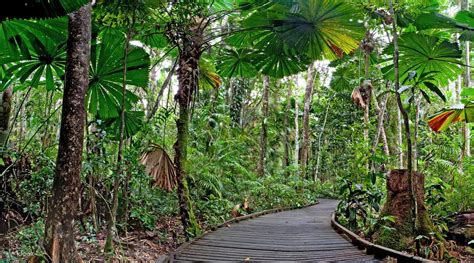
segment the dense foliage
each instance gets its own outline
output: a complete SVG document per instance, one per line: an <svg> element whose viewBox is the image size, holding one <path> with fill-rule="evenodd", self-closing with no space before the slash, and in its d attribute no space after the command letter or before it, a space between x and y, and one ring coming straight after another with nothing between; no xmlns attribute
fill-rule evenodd
<svg viewBox="0 0 474 263"><path fill-rule="evenodd" d="M469 1L430 1L369 1L303 0L273 1L269 0L127 1L103 0L92 6L89 79L87 94L82 102L86 111L80 180L78 210L74 227L80 256L85 259L150 260L175 248L178 244L234 217L272 208L302 206L314 203L321 197L341 199L337 212L338 221L365 238L436 260L460 260L469 252L472 237L451 246L451 227L456 213L474 209L474 159L471 154L474 95L470 83L470 48L474 27ZM70 24L65 12L75 12L85 1L60 0L44 14L28 17L29 13L0 15L0 87L2 92L0 108L0 262L51 256L45 231L56 189L54 184L63 127L61 116L67 71ZM387 199L387 180L390 170L412 168L424 176L424 202L433 226L429 233L420 232L415 219L415 234L408 245L379 239L383 232L393 236L397 217L382 212ZM155 253L150 258L142 258L127 252L128 234L139 240L153 239Z"/></svg>

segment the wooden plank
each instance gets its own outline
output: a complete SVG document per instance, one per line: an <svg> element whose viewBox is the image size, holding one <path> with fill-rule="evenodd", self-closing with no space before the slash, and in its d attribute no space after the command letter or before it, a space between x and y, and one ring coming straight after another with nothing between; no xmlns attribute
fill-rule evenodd
<svg viewBox="0 0 474 263"><path fill-rule="evenodd" d="M321 200L319 205L297 210L285 211L273 214L260 214L260 217L240 222L235 219L231 225L223 225L215 231L202 236L176 252L175 257L176 261L211 261L215 262L244 261L248 259L252 261L282 261L323 262L327 261L368 262L379 262L372 257L355 247L331 228L331 214L337 205L337 201L331 200ZM251 215L245 218L252 218Z"/></svg>

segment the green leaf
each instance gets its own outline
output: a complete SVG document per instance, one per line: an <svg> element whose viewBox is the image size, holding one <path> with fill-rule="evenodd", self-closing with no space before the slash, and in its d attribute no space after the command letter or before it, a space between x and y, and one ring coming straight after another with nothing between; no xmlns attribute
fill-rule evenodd
<svg viewBox="0 0 474 263"><path fill-rule="evenodd" d="M431 101L429 95L422 89L420 89L420 91L423 97L427 102L431 104Z"/></svg>
<svg viewBox="0 0 474 263"><path fill-rule="evenodd" d="M0 21L8 19L39 19L60 17L72 12L78 9L84 5L90 2L90 0L18 0L14 1L11 1L8 5L4 5L0 10Z"/></svg>
<svg viewBox="0 0 474 263"><path fill-rule="evenodd" d="M86 99L86 104L90 113L98 115L100 119L107 119L119 116L122 99L122 93L124 50L124 36L120 34L108 33L102 36L100 43L93 45L91 52L91 59L90 80L88 92ZM127 58L127 67L126 84L144 88L148 85L148 70L150 63L148 54L141 48L130 46ZM131 109L133 104L139 100L138 96L127 90L126 93L125 105L126 109Z"/></svg>
<svg viewBox="0 0 474 263"><path fill-rule="evenodd" d="M320 59L325 58L331 60L351 52L359 47L359 41L363 36L363 30L353 6L344 1L300 0L296 2L298 8L296 13L293 8L280 5L275 5L265 13L259 13L247 21L247 25L250 24L255 27L264 27L279 40L266 43L274 43L283 42L292 48L312 59Z"/></svg>
<svg viewBox="0 0 474 263"><path fill-rule="evenodd" d="M419 30L431 29L448 28L456 28L458 23L456 20L437 13L428 13L426 14L422 14L416 18L415 25Z"/></svg>
<svg viewBox="0 0 474 263"><path fill-rule="evenodd" d="M139 132L142 126L145 115L143 111L125 111L124 134L124 138L129 138ZM106 119L104 123L107 132L111 135L114 140L120 140L120 127L121 117L117 115L117 117Z"/></svg>
<svg viewBox="0 0 474 263"><path fill-rule="evenodd" d="M419 74L426 72L438 72L432 76L442 85L447 85L449 80L456 78L462 71L460 65L462 56L462 52L459 48L458 44L438 39L440 38L419 33L408 33L400 36L399 43L399 61L400 79L405 79L411 71L415 71ZM385 51L386 57L382 65L385 65L382 70L387 77L393 80L394 76L393 69L393 43Z"/></svg>
<svg viewBox="0 0 474 263"><path fill-rule="evenodd" d="M430 90L435 93L445 102L447 101L445 96L439 88L439 87L434 84L430 82L423 82L424 86L425 86Z"/></svg>
<svg viewBox="0 0 474 263"><path fill-rule="evenodd" d="M463 88L461 91L460 95L463 97L468 97L466 98L473 97L474 97L474 88Z"/></svg>
<svg viewBox="0 0 474 263"><path fill-rule="evenodd" d="M254 64L254 54L248 49L226 49L224 53L219 64L219 72L222 76L227 77L237 76L244 77L251 77L256 75L257 71Z"/></svg>

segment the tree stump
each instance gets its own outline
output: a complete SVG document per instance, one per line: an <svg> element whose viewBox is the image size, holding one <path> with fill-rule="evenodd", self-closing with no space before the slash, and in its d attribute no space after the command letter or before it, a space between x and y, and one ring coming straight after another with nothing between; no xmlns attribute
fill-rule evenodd
<svg viewBox="0 0 474 263"><path fill-rule="evenodd" d="M418 210L418 228L416 233L414 227L414 210L412 198L409 187L409 180L408 171L403 168L398 170L392 170L388 176L386 184L387 188L387 199L381 213L381 218L385 216L395 216L395 222L383 225L383 222L377 226L376 231L373 237L379 244L398 250L406 250L418 234L427 234L431 232L432 226L428 213L424 204L424 176L418 172L413 173Z"/></svg>

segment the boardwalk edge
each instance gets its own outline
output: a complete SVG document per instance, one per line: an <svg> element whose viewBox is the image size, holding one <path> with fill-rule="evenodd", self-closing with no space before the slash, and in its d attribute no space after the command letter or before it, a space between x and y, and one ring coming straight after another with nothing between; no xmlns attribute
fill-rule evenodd
<svg viewBox="0 0 474 263"><path fill-rule="evenodd" d="M331 224L334 229L339 233L345 236L350 239L351 243L361 249L366 249L366 253L370 255L374 254L374 258L383 259L389 256L393 258L396 258L398 262L410 262L421 263L436 262L417 256L412 255L395 250L379 245L373 243L364 239L340 224L336 221L335 216L334 211L331 216Z"/></svg>

